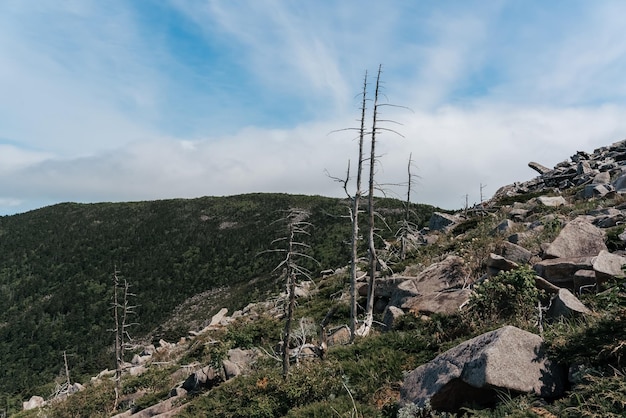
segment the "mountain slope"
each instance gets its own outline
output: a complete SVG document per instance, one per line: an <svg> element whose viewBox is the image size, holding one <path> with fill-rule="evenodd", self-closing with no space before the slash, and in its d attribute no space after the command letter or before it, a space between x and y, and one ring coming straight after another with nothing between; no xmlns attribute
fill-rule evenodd
<svg viewBox="0 0 626 418"><path fill-rule="evenodd" d="M227 289L220 297L220 305L213 308L240 308L275 287L275 279L270 279L270 272L278 261L275 255L258 253L269 248L274 239L283 235L281 223L272 222L284 216L284 211L296 207L311 211L310 221L314 226L311 242L314 256L324 269L342 266L348 258L349 221L343 218L348 209L344 200L314 196L299 196L280 194L252 194L239 196L145 202L86 204L64 203L17 215L0 217L0 386L0 408L41 391L39 382L49 382L63 370L62 352L68 351L72 371L76 379L112 365L112 356L106 352L112 344L110 307L112 291L112 274L115 268L129 281L136 296L138 326L132 330L135 336L176 338L187 331L182 323L175 329L158 328L178 305L194 295L217 288ZM403 213L401 201L380 198L377 205L389 225L394 226ZM425 205L415 205L413 209L417 217L413 222L420 223L429 218L435 208Z"/></svg>

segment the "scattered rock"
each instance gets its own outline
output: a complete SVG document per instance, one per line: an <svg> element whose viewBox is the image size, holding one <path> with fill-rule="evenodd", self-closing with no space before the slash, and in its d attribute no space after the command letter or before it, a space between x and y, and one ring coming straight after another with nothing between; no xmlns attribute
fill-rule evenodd
<svg viewBox="0 0 626 418"><path fill-rule="evenodd" d="M224 372L225 380L228 380L233 378L241 374L241 368L235 363L227 359L223 359L225 360L222 360L222 365Z"/></svg>
<svg viewBox="0 0 626 418"><path fill-rule="evenodd" d="M509 211L508 216L515 222L523 222L526 218L528 216L529 210L520 208L514 208Z"/></svg>
<svg viewBox="0 0 626 418"><path fill-rule="evenodd" d="M395 306L389 305L391 306L387 306L383 315L383 322L385 330L390 330L394 329L398 322L401 317L405 315L403 310Z"/></svg>
<svg viewBox="0 0 626 418"><path fill-rule="evenodd" d="M554 285L543 278L537 275L535 277L535 286L539 289L546 291L548 293L553 294L558 293L558 291L562 288L558 288L560 287Z"/></svg>
<svg viewBox="0 0 626 418"><path fill-rule="evenodd" d="M513 270L518 268L519 266L518 264L499 255L492 253L490 253L486 261L487 266L495 271L495 274L500 271L508 271Z"/></svg>
<svg viewBox="0 0 626 418"><path fill-rule="evenodd" d="M580 294L586 289L597 288L597 283L596 272L592 270L579 270L574 273L573 286L574 291Z"/></svg>
<svg viewBox="0 0 626 418"><path fill-rule="evenodd" d="M495 227L494 232L497 233L502 234L510 231L515 226L514 222L508 219L505 219L499 224Z"/></svg>
<svg viewBox="0 0 626 418"><path fill-rule="evenodd" d="M537 202L542 205L548 207L554 207L565 206L567 203L565 199L561 196L541 196L537 198Z"/></svg>
<svg viewBox="0 0 626 418"><path fill-rule="evenodd" d="M330 330L327 336L326 342L328 346L341 345L347 345L350 341L350 329L346 326L341 326L341 327Z"/></svg>
<svg viewBox="0 0 626 418"><path fill-rule="evenodd" d="M462 287L470 282L470 273L463 259L458 256L451 255L442 261L431 265L421 272L414 280L415 286L420 294L426 294L443 290L455 287Z"/></svg>
<svg viewBox="0 0 626 418"><path fill-rule="evenodd" d="M582 314L591 314L592 312L577 298L567 289L560 289L557 295L552 300L546 315L550 318L555 319L563 317L571 317Z"/></svg>
<svg viewBox="0 0 626 418"><path fill-rule="evenodd" d="M228 309L226 308L222 308L221 310L212 317L210 322L209 327L216 326L220 323L228 311Z"/></svg>

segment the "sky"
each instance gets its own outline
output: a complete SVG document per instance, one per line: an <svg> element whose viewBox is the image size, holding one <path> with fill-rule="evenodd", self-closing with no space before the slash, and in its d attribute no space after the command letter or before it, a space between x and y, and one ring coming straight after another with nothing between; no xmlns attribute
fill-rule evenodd
<svg viewBox="0 0 626 418"><path fill-rule="evenodd" d="M62 202L117 202L275 192L343 197L346 192L332 177L344 178L350 161L353 178L357 160L360 96L367 71L369 98L373 96L375 74L382 65L380 102L382 130L377 137L376 180L388 196L405 199L408 161L412 159L412 201L454 210L481 201L505 185L532 179L538 174L528 167L530 160L551 167L580 151L590 151L626 138L626 36L623 22L626 6L623 0L440 0L333 0L1 0L0 5L0 215L11 215Z"/></svg>

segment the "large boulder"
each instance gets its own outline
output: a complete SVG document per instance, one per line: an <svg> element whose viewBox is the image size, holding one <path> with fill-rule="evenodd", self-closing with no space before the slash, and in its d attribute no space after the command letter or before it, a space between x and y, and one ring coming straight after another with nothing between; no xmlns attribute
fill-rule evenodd
<svg viewBox="0 0 626 418"><path fill-rule="evenodd" d="M400 276L400 277L381 278L376 281L376 286L375 293L376 297L394 300L402 300L406 298L418 295L419 293L415 283L415 277ZM368 284L364 283L358 287L358 292L359 296L363 297L367 296L368 288Z"/></svg>
<svg viewBox="0 0 626 418"><path fill-rule="evenodd" d="M488 269L488 274L490 277L496 275L501 271L508 271L513 270L518 268L519 266L518 264L499 255L492 253L491 252L486 261L486 265Z"/></svg>
<svg viewBox="0 0 626 418"><path fill-rule="evenodd" d="M202 389L209 389L220 384L223 380L221 373L211 366L206 366L194 372L186 379L182 385L182 388L189 392L196 392Z"/></svg>
<svg viewBox="0 0 626 418"><path fill-rule="evenodd" d="M607 250L605 243L605 233L600 229L593 225L583 218L577 218L565 225L556 238L549 246L545 252L544 258L560 258L590 256L595 256L603 250Z"/></svg>
<svg viewBox="0 0 626 418"><path fill-rule="evenodd" d="M541 196L537 198L537 202L541 205L548 207L556 207L568 205L565 199L561 196Z"/></svg>
<svg viewBox="0 0 626 418"><path fill-rule="evenodd" d="M593 265L593 270L595 271L597 280L601 282L615 278L620 278L624 277L624 268L626 264L626 258L616 254L613 254L607 251L603 250L594 258Z"/></svg>
<svg viewBox="0 0 626 418"><path fill-rule="evenodd" d="M441 314L451 314L459 311L460 307L467 303L471 296L472 292L470 289L454 289L446 291L438 292L415 297L408 300L402 307L408 309L415 315L440 313Z"/></svg>
<svg viewBox="0 0 626 418"><path fill-rule="evenodd" d="M499 392L529 393L548 398L557 397L563 393L565 382L564 372L561 367L547 359L542 338L536 335L512 326L506 326L497 330L478 336L455 347L438 356L432 361L417 368L407 375L401 387L401 404L414 403L421 407L429 403L434 409L442 411L457 411L463 404L491 404L497 401Z"/></svg>
<svg viewBox="0 0 626 418"><path fill-rule="evenodd" d="M519 245L506 241L504 241L500 246L500 255L507 259L519 264L524 264L529 263L532 257L532 253L525 248Z"/></svg>
<svg viewBox="0 0 626 418"><path fill-rule="evenodd" d="M403 310L397 307L393 306L387 306L384 312L383 317L383 323L386 330L390 330L394 329L401 318L405 315Z"/></svg>
<svg viewBox="0 0 626 418"><path fill-rule="evenodd" d="M533 267L537 274L552 283L562 286L573 286L574 278L577 271L582 270L593 270L593 265L594 257L587 256L585 257L581 257L559 258L542 260L534 265Z"/></svg>
<svg viewBox="0 0 626 418"><path fill-rule="evenodd" d="M429 223L429 229L432 231L445 230L449 229L459 222L459 218L457 216L443 213L439 212L434 212L431 216Z"/></svg>
<svg viewBox="0 0 626 418"><path fill-rule="evenodd" d="M414 280L415 286L420 295L439 291L451 288L462 287L468 283L470 275L469 270L465 264L464 259L458 256L451 255L442 261L431 265L420 273Z"/></svg>
<svg viewBox="0 0 626 418"><path fill-rule="evenodd" d="M24 411L42 407L45 405L45 401L43 397L39 396L33 396L28 400L30 401L23 402L23 409Z"/></svg>
<svg viewBox="0 0 626 418"><path fill-rule="evenodd" d="M386 299L389 305L404 308L405 303L412 298L452 288L460 288L467 284L470 284L470 273L464 261L461 257L451 255L442 261L435 263L418 273L415 277L401 276L378 280L376 286L376 297ZM359 289L359 296L366 296L367 292L366 285Z"/></svg>

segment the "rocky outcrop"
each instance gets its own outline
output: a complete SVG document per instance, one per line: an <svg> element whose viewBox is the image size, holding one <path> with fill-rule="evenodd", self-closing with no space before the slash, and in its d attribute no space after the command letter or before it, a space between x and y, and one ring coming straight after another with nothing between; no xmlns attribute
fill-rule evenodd
<svg viewBox="0 0 626 418"><path fill-rule="evenodd" d="M528 393L547 398L556 397L563 393L565 382L564 372L561 367L546 358L542 337L511 326L506 326L497 330L475 337L440 355L430 362L419 367L407 375L401 387L401 404L414 403L422 407L429 403L435 410L456 412L463 404L492 404L498 399L498 391L518 393Z"/></svg>
<svg viewBox="0 0 626 418"><path fill-rule="evenodd" d="M622 171L626 152L626 139L604 147L599 148L590 153L579 151L567 161L563 161L551 169L536 162L530 162L528 166L537 172L539 176L531 180L501 187L494 195L494 200L528 193L545 192L557 192L577 186L583 186L583 190L577 197L581 199L587 199L605 197L612 193L626 193L626 174Z"/></svg>

